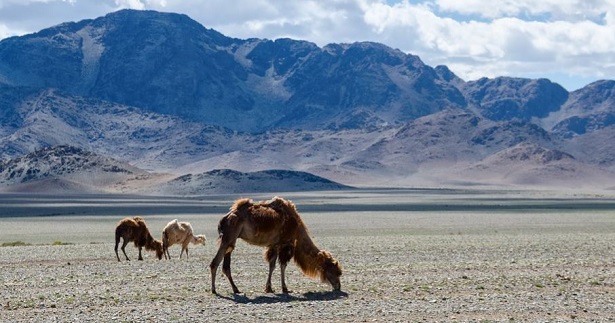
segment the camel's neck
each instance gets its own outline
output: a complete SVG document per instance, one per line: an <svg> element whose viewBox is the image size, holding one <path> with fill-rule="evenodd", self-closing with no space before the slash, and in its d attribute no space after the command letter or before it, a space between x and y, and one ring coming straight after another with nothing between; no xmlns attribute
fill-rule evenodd
<svg viewBox="0 0 615 323"><path fill-rule="evenodd" d="M320 250L312 241L305 227L302 227L299 231L299 237L298 237L294 255L294 260L303 273L311 277L319 276L322 269L322 261L324 260L319 257Z"/></svg>
<svg viewBox="0 0 615 323"><path fill-rule="evenodd" d="M155 250L156 248L155 240L148 232L146 242L145 248L146 246L146 250Z"/></svg>

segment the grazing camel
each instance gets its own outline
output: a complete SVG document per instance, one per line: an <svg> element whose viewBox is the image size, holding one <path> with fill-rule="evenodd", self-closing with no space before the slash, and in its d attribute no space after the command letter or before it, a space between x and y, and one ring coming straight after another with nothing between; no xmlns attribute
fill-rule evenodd
<svg viewBox="0 0 615 323"><path fill-rule="evenodd" d="M182 245L182 249L180 255L180 260L185 250L187 258L188 256L188 246L190 242L196 245L201 244L205 244L206 240L205 235L193 235L193 230L191 224L187 222L179 222L176 218L166 225L162 232L162 236L163 252L166 259L171 259L168 249L171 246L178 243Z"/></svg>
<svg viewBox="0 0 615 323"><path fill-rule="evenodd" d="M265 247L264 259L269 263L269 272L264 292L272 293L271 280L276 263L279 258L281 274L281 284L283 293L289 293L284 277L286 265L292 258L306 276L313 278L318 277L324 282L330 283L334 291L339 291L341 287L340 278L342 271L339 262L328 252L317 248L311 239L308 230L298 213L293 203L275 196L272 200L255 203L250 199L240 199L236 201L229 211L219 222L218 226L219 240L219 248L210 265L211 275L211 292L216 294L215 281L217 269L223 259L223 272L231 284L234 293L240 293L231 276L231 254L235 247L236 240L240 238L253 245Z"/></svg>
<svg viewBox="0 0 615 323"><path fill-rule="evenodd" d="M131 260L126 256L125 247L129 242L133 241L135 245L139 250L139 255L138 260L143 260L142 253L142 249L144 246L147 251L155 251L158 259L162 259L163 250L161 242L153 238L148 230L143 218L138 216L133 218L123 218L118 224L115 231L115 251L118 261L121 261L118 252L118 246L121 237L123 239L123 243L121 249L125 256L127 261Z"/></svg>

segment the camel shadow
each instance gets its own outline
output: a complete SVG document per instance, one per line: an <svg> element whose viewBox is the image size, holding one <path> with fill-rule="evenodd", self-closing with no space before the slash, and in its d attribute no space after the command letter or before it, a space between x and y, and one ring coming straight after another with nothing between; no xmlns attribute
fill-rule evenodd
<svg viewBox="0 0 615 323"><path fill-rule="evenodd" d="M309 292L297 295L289 294L277 294L261 295L251 298L243 294L234 294L230 296L217 295L217 297L243 304L268 304L292 302L315 301L330 301L348 297L348 293L341 291L329 291L325 292Z"/></svg>

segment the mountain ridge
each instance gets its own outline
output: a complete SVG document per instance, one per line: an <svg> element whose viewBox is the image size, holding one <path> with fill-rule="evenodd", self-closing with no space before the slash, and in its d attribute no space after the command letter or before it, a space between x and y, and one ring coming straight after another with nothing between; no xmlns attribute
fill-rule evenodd
<svg viewBox="0 0 615 323"><path fill-rule="evenodd" d="M493 175L502 169L488 166L476 174L476 165L496 160L512 168L521 161L501 159L501 154L520 145L537 145L530 153L540 156L542 148L575 157L571 168L588 170L609 179L615 171L615 99L615 81L597 81L571 93L549 80L502 77L465 82L445 66L429 67L418 57L378 43L329 44L321 48L310 42L284 38L275 40L230 38L183 15L150 11L121 10L98 18L62 24L33 34L0 40L0 156L5 162L47 147L70 145L120 161L151 173L167 173L169 177L211 172L216 169L231 169L245 174L275 169L305 172L351 186L388 185L449 185L449 178L461 177L458 183L516 185L523 182ZM568 178L566 186L574 187L580 179ZM530 166L548 168L548 164Z"/></svg>
<svg viewBox="0 0 615 323"><path fill-rule="evenodd" d="M241 40L228 37L200 25L186 16L146 11L122 10L99 18L55 26L36 33L0 41L0 80L9 85L42 88L55 88L68 94L93 98L141 108L146 111L174 115L242 131L259 132L281 127L312 129L337 127L337 119L356 114L355 109L368 110L384 119L378 123L394 123L398 119L413 118L441 110L444 106L458 106L464 102L452 102L449 98L463 99L456 88L440 81L437 73L418 58L376 43L331 44L320 48L308 42L287 39L275 40ZM321 84L340 84L323 88Z"/></svg>

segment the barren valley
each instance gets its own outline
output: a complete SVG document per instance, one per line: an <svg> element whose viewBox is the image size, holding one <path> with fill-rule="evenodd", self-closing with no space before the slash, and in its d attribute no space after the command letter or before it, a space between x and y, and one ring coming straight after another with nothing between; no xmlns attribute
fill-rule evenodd
<svg viewBox="0 0 615 323"><path fill-rule="evenodd" d="M216 251L216 224L235 197L222 195L190 200L117 196L46 197L3 195L3 203L14 215L0 217L0 269L2 273L2 306L0 321L117 321L136 322L231 321L436 321L445 322L558 321L613 321L615 285L615 219L613 194L533 191L431 190L355 190L330 192L290 193L286 196L296 204L316 244L332 253L343 265L342 292L332 292L330 286L304 277L292 262L287 269L287 282L292 293L281 294L278 269L274 273L273 286L276 293L264 293L267 268L262 256L262 249L239 242L233 257L233 275L242 294L234 294L225 277L220 272L217 282L218 296L210 294L209 263ZM129 244L126 251L133 261L117 263L113 249L113 229L122 216L143 215L154 237L159 238L162 227L173 218L191 222L196 232L207 234L206 246L190 246L190 258L179 259L179 246L171 247L172 260L157 260L152 253L145 253L145 261L136 261L137 249ZM32 216L33 209L45 210L47 216ZM255 200L271 197L254 195Z"/></svg>

